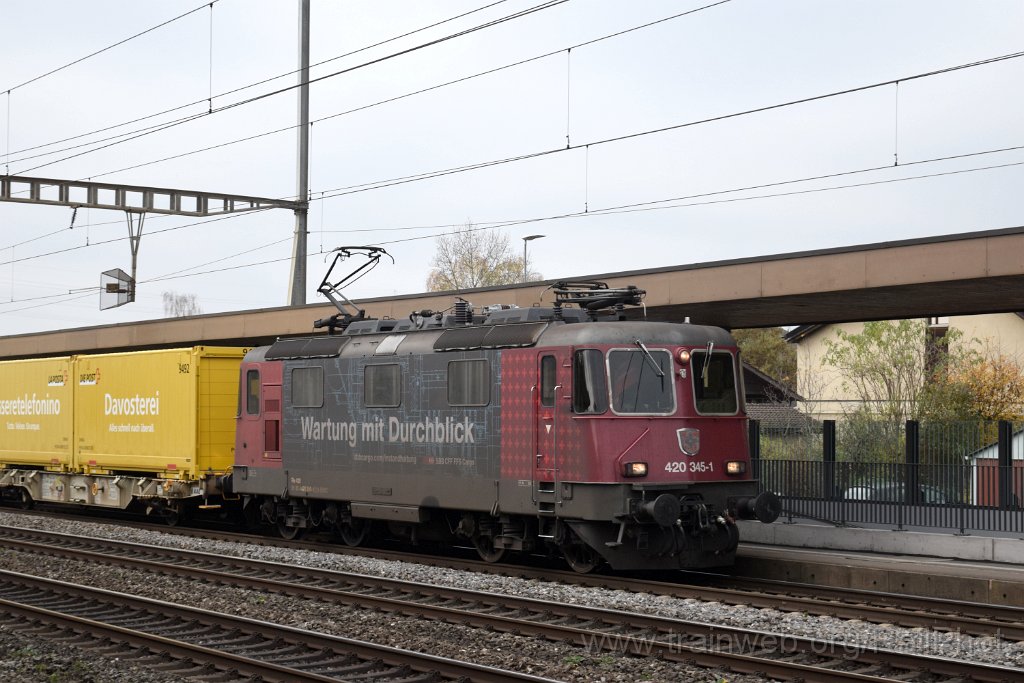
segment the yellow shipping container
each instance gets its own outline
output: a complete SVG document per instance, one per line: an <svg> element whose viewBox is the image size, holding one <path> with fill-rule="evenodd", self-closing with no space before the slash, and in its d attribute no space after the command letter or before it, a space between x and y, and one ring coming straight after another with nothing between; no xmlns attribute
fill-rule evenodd
<svg viewBox="0 0 1024 683"><path fill-rule="evenodd" d="M0 465L7 467L25 465L53 470L66 470L72 465L73 391L70 376L71 361L68 357L10 361L0 362Z"/></svg>
<svg viewBox="0 0 1024 683"><path fill-rule="evenodd" d="M74 358L75 422L75 464L80 471L91 473L155 473L165 477L194 479L204 474L225 472L232 466L240 363L247 349L232 347L194 347L194 348L82 356Z"/></svg>

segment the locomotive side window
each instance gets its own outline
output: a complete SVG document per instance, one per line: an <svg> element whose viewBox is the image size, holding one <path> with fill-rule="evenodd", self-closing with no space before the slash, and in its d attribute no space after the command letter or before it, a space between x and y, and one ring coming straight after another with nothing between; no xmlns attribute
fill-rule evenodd
<svg viewBox="0 0 1024 683"><path fill-rule="evenodd" d="M246 413L250 415L258 415L260 412L260 380L259 371L255 369L249 369L246 375Z"/></svg>
<svg viewBox="0 0 1024 683"><path fill-rule="evenodd" d="M663 350L615 349L608 353L608 363L612 405L614 412L621 414L669 414L675 411L675 396L673 378L672 360L669 353Z"/></svg>
<svg viewBox="0 0 1024 683"><path fill-rule="evenodd" d="M691 357L695 405L698 413L705 414L734 415L738 410L737 387L732 353L724 352L713 352L709 355L706 351L694 350Z"/></svg>
<svg viewBox="0 0 1024 683"><path fill-rule="evenodd" d="M540 400L542 406L549 407L554 406L555 400L556 372L556 360L554 356L542 356L541 363Z"/></svg>
<svg viewBox="0 0 1024 683"><path fill-rule="evenodd" d="M484 406L489 403L490 395L490 379L489 366L487 360L461 360L448 362L448 404L454 406Z"/></svg>
<svg viewBox="0 0 1024 683"><path fill-rule="evenodd" d="M608 408L608 391L607 378L605 372L603 352L596 349L583 349L575 352L573 363L573 412L580 414L600 414L606 412Z"/></svg>
<svg viewBox="0 0 1024 683"><path fill-rule="evenodd" d="M293 368L291 374L291 405L295 407L321 407L323 403L323 367L305 367Z"/></svg>
<svg viewBox="0 0 1024 683"><path fill-rule="evenodd" d="M401 388L400 381L401 377L399 365L395 364L385 365L366 365L364 372L364 403L366 407L398 407L401 403Z"/></svg>

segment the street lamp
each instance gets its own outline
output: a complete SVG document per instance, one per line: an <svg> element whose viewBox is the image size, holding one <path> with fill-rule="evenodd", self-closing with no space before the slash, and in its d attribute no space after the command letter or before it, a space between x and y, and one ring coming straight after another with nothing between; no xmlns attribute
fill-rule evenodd
<svg viewBox="0 0 1024 683"><path fill-rule="evenodd" d="M528 276L527 257L527 245L529 241L545 237L545 235L536 234L522 237L524 243L523 250L523 276L522 281L526 282Z"/></svg>

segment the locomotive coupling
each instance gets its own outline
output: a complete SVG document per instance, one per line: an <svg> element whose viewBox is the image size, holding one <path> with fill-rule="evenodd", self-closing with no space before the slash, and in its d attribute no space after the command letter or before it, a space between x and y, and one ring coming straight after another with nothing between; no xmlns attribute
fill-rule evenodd
<svg viewBox="0 0 1024 683"><path fill-rule="evenodd" d="M639 509L641 515L646 518L662 527L668 527L673 525L679 519L680 513L680 500L675 496L668 493L663 493L653 500L642 504Z"/></svg>
<svg viewBox="0 0 1024 683"><path fill-rule="evenodd" d="M764 523L772 523L780 516L782 507L780 498L774 492L766 491L753 498L742 498L736 501L735 510L738 517L747 520L756 519Z"/></svg>

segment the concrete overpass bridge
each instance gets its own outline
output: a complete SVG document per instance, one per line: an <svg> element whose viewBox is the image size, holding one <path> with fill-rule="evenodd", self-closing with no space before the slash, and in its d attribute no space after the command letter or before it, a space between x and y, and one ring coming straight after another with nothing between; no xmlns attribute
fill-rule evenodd
<svg viewBox="0 0 1024 683"><path fill-rule="evenodd" d="M1024 311L1024 226L997 230L613 273L582 275L575 279L605 280L612 286L636 285L647 290L647 314L650 319L682 321L736 328L967 314ZM0 337L0 358L103 352L131 348L162 348L200 344L254 345L271 341L277 337L311 333L313 321L336 311L329 303L156 320ZM372 317L405 318L412 310L449 308L454 293L430 293L363 299L357 302ZM552 300L545 290L552 281L476 289L458 293L478 307L499 302L527 306Z"/></svg>

